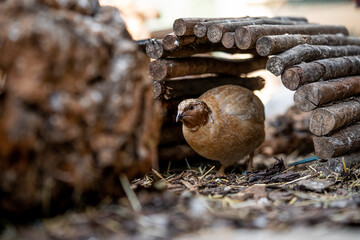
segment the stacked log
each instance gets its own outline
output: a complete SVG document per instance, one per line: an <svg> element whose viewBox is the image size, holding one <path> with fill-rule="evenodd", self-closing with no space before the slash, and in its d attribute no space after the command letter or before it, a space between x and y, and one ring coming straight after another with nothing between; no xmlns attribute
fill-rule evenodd
<svg viewBox="0 0 360 240"><path fill-rule="evenodd" d="M313 135L315 153L319 158L332 160L344 157L344 161L353 161L355 155L359 154L360 148L360 38L346 36L344 32L335 34L309 35L300 35L292 34L264 36L258 39L256 43L257 52L262 56L274 55L267 62L266 68L276 76L281 75L282 84L289 89L295 91L294 97L295 105L302 111L311 113L309 129Z"/></svg>
<svg viewBox="0 0 360 240"><path fill-rule="evenodd" d="M139 51L128 33L118 10L112 7L100 7L97 0L85 1L81 2L73 0L63 1L14 0L1 3L0 14L0 159L0 214L9 213L13 216L17 213L29 217L29 211L35 215L54 213L66 210L74 204L80 205L97 202L108 196L116 198L122 195L122 189L118 175L126 176L130 179L143 175L152 168L157 159L157 140L160 128L152 99L152 83L146 74L147 56Z"/></svg>
<svg viewBox="0 0 360 240"><path fill-rule="evenodd" d="M177 157L169 154L162 154L162 149L166 148L168 153L173 145L179 144L177 149L183 149L186 141L176 132L181 130L178 123L176 126L175 120L177 105L181 100L191 97L197 97L207 90L225 84L237 84L253 90L260 90L264 85L264 80L258 77L247 79L246 74L264 68L269 61L267 57L270 53L285 51L277 45L265 51L260 51L256 46L257 41L262 38L264 42L280 42L276 39L268 39L269 35L284 36L290 36L287 34L300 34L307 43L317 42L322 45L326 41L338 46L337 42L353 44L357 43L357 39L349 37L347 29L343 26L321 25L308 23L307 19L299 17L244 17L240 18L181 18L174 21L173 32L159 39L149 39L144 50L150 58L154 59L149 66L149 73L154 82L154 98L161 102L165 110L163 129L161 139L168 139L169 132L173 132L176 138L169 142L162 140L159 149L160 156L170 157L166 161ZM308 58L316 59L322 57L356 56L360 50L359 46L340 46L335 49L327 50L326 56L319 54ZM283 69L298 63L291 58L291 54L284 58ZM217 51L228 53L229 58L216 58L208 54ZM246 54L252 56L245 59L232 59L233 54ZM299 40L295 43L288 43L287 48L294 47ZM316 51L312 48L307 47L306 52ZM319 46L316 50L321 52L325 49ZM322 39L321 35L328 36ZM333 36L337 36L334 41Z"/></svg>

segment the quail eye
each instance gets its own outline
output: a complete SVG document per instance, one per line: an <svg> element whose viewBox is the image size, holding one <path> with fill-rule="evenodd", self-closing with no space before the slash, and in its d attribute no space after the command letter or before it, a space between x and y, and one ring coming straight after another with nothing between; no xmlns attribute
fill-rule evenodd
<svg viewBox="0 0 360 240"><path fill-rule="evenodd" d="M189 110L194 110L194 106L192 105L190 105L189 108Z"/></svg>

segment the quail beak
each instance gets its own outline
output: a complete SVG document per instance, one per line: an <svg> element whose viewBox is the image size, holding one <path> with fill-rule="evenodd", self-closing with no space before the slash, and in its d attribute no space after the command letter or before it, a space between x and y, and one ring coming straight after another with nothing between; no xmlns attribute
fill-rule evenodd
<svg viewBox="0 0 360 240"><path fill-rule="evenodd" d="M178 112L177 116L176 117L176 122L177 122L182 119L183 119L184 115L183 117L183 112Z"/></svg>

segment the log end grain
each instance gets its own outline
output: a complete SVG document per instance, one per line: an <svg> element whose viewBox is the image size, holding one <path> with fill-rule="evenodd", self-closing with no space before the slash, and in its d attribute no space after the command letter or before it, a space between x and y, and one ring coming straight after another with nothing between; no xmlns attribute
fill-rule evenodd
<svg viewBox="0 0 360 240"><path fill-rule="evenodd" d="M167 65L160 61L151 61L149 65L149 73L152 79L157 81L161 81L165 79L167 77L168 73Z"/></svg>
<svg viewBox="0 0 360 240"><path fill-rule="evenodd" d="M207 29L206 25L202 23L199 23L195 25L193 30L194 32L194 34L195 36L201 38L199 37L203 37L206 36L207 30Z"/></svg>
<svg viewBox="0 0 360 240"><path fill-rule="evenodd" d="M310 122L309 129L314 135L321 136L326 135L330 133L332 129L334 129L336 124L336 120L333 115L329 113L326 109L315 109L312 113Z"/></svg>
<svg viewBox="0 0 360 240"><path fill-rule="evenodd" d="M281 77L281 80L284 86L290 90L294 91L295 90L299 88L301 84L301 77L299 74L299 69L295 67L291 68L290 68L284 71Z"/></svg>
<svg viewBox="0 0 360 240"><path fill-rule="evenodd" d="M153 99L160 99L161 97L165 92L165 88L161 83L157 81L153 81Z"/></svg>
<svg viewBox="0 0 360 240"><path fill-rule="evenodd" d="M295 104L301 111L306 112L310 111L318 107L320 98L318 89L308 85L304 85L295 92L294 96L294 100Z"/></svg>
<svg viewBox="0 0 360 240"><path fill-rule="evenodd" d="M284 70L284 63L282 59L275 56L269 59L268 60L266 65L266 69L272 73L276 76L278 76L282 74ZM292 76L295 77L296 79L296 76Z"/></svg>
<svg viewBox="0 0 360 240"><path fill-rule="evenodd" d="M146 45L146 50L145 48L146 53L150 58L154 59L158 59L162 57L164 53L164 49L162 43L159 41L155 39L150 39L150 40Z"/></svg>
<svg viewBox="0 0 360 240"><path fill-rule="evenodd" d="M164 36L162 43L164 48L165 49L169 51L176 49L179 45L179 41L178 43L177 38L172 35L169 34L169 35Z"/></svg>
<svg viewBox="0 0 360 240"><path fill-rule="evenodd" d="M271 54L273 50L273 44L271 40L271 39L266 36L265 36L258 39L256 45L256 49L257 53L261 56L267 56Z"/></svg>
<svg viewBox="0 0 360 240"><path fill-rule="evenodd" d="M251 47L252 37L250 31L245 27L240 27L235 30L235 40L236 46L240 49L244 49L242 50L248 49Z"/></svg>
<svg viewBox="0 0 360 240"><path fill-rule="evenodd" d="M327 137L322 137L314 136L313 139L314 147L315 151L315 155L321 159L327 159L333 157L335 156L333 156L335 152L333 148L329 147L329 138Z"/></svg>
<svg viewBox="0 0 360 240"><path fill-rule="evenodd" d="M178 36L183 36L186 32L186 22L185 20L180 18L181 19L176 19L173 24L173 32Z"/></svg>
<svg viewBox="0 0 360 240"><path fill-rule="evenodd" d="M227 32L223 34L222 40L222 44L224 47L229 49L230 48L234 47L235 45L234 33L232 32Z"/></svg>
<svg viewBox="0 0 360 240"><path fill-rule="evenodd" d="M215 43L220 42L222 38L223 30L222 26L217 24L212 24L208 29L207 33L207 37L210 42Z"/></svg>

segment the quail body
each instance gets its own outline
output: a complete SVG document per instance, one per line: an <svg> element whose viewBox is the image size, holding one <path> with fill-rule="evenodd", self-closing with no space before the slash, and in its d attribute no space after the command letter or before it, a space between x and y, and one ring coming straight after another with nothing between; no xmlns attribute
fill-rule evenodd
<svg viewBox="0 0 360 240"><path fill-rule="evenodd" d="M234 85L225 85L208 90L197 99L186 99L179 104L176 120L183 123L182 131L187 143L200 155L208 159L220 161L221 167L216 175L219 176L225 176L224 169L237 163L245 157L249 155L248 164L248 168L252 168L252 159L255 151L263 142L265 137L264 124L265 116L264 111L264 107L260 99L251 91L245 88Z"/></svg>

